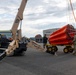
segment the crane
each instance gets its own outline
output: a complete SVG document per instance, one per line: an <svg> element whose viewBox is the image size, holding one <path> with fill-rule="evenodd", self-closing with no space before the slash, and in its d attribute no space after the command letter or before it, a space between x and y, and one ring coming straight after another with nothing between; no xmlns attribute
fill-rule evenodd
<svg viewBox="0 0 76 75"><path fill-rule="evenodd" d="M3 53L0 54L0 60L1 60L5 57L11 55L23 54L25 50L26 52L28 46L29 47L30 47L42 50L44 49L38 44L36 42L29 39L25 37L22 37L21 32L21 27L18 31L18 27L20 23L23 19L23 14L27 1L28 0L22 0L21 4L18 10L18 12L15 19L12 27L11 30L13 41L12 40L6 49L5 49ZM28 42L28 40L29 40L29 41Z"/></svg>

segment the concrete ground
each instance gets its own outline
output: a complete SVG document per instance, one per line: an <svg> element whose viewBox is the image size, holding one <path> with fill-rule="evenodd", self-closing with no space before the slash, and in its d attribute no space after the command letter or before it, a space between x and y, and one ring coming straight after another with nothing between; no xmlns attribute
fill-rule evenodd
<svg viewBox="0 0 76 75"><path fill-rule="evenodd" d="M45 52L42 52L31 48L27 48L29 49L27 50L25 56L18 56L10 57L6 57L1 61L0 62L0 75L76 75L76 56L75 56L70 53L68 54L64 54L63 51L63 47L60 46L58 47L59 49L57 53L58 56L52 55Z"/></svg>

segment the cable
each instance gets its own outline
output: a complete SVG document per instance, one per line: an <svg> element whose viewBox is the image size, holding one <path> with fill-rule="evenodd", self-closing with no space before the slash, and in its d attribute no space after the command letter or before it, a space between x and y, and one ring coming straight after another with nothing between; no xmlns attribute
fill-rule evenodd
<svg viewBox="0 0 76 75"><path fill-rule="evenodd" d="M74 11L72 4L72 2L73 1L69 0L70 1L70 5L72 10L72 13L75 21L76 23L76 19Z"/></svg>

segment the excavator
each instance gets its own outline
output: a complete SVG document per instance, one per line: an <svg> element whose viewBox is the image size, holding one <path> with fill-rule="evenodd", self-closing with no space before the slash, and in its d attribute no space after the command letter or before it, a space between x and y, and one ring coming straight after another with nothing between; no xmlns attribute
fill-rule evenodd
<svg viewBox="0 0 76 75"><path fill-rule="evenodd" d="M34 41L33 41L27 38L27 37L22 37L22 34L21 34L21 26L20 26L20 29L18 29L19 25L21 25L22 24L22 20L23 20L23 13L26 5L26 6L27 0L23 0L21 1L21 4L18 10L18 12L16 16L15 21L14 21L12 28L11 28L12 38L13 40L11 42L9 42L9 44L7 45L7 48L0 48L0 50L3 50L3 52L0 54L0 60L2 60L3 58L7 56L10 56L10 55L21 55L21 54L24 54L24 52L27 50L28 47L31 47L36 49L43 50L43 48L39 44ZM2 40L1 41L2 42ZM6 42L7 43L7 41ZM1 36L0 36L1 37ZM1 38L0 38L1 39ZM1 43L0 44L1 44Z"/></svg>

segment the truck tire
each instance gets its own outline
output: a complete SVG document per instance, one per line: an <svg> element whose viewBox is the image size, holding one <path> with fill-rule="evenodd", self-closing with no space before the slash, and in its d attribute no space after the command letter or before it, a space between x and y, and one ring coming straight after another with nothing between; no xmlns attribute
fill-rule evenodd
<svg viewBox="0 0 76 75"><path fill-rule="evenodd" d="M48 47L46 51L48 53L52 52L51 51L51 47Z"/></svg>
<svg viewBox="0 0 76 75"><path fill-rule="evenodd" d="M52 46L51 49L56 52L58 51L58 50L57 46Z"/></svg>
<svg viewBox="0 0 76 75"><path fill-rule="evenodd" d="M69 47L69 51L71 54L74 50L70 45Z"/></svg>
<svg viewBox="0 0 76 75"><path fill-rule="evenodd" d="M64 53L68 53L69 52L68 48L64 48L63 51Z"/></svg>

